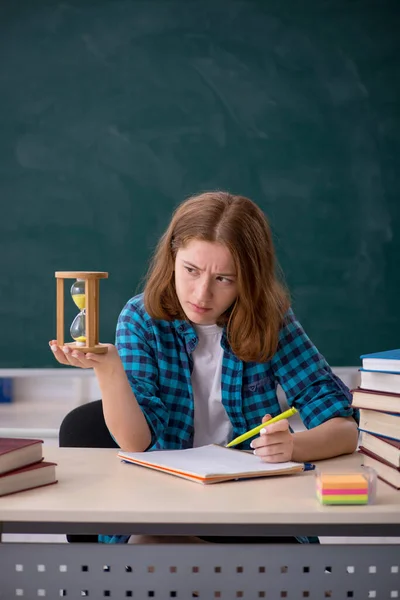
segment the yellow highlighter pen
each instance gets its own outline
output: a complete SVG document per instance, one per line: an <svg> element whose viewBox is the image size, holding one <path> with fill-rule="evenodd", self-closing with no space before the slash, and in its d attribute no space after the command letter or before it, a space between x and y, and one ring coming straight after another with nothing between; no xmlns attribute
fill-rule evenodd
<svg viewBox="0 0 400 600"><path fill-rule="evenodd" d="M246 440L256 435L264 428L280 420L288 418L298 412L296 408L290 408L290 409L282 413L259 425L245 433L237 437L227 444L226 447L231 447L241 443Z"/></svg>

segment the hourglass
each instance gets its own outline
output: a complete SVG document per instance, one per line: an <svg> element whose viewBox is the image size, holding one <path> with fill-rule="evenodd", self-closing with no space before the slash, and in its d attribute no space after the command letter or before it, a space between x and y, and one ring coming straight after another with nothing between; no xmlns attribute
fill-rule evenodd
<svg viewBox="0 0 400 600"><path fill-rule="evenodd" d="M99 354L107 352L107 347L99 344L99 279L108 278L108 273L104 272L71 272L56 272L55 275L57 282L57 345L61 348L64 344L64 279L73 279L77 280L71 286L71 293L72 299L80 311L74 319L70 328L70 332L71 336L74 341L66 344L70 347L86 353L90 352Z"/></svg>

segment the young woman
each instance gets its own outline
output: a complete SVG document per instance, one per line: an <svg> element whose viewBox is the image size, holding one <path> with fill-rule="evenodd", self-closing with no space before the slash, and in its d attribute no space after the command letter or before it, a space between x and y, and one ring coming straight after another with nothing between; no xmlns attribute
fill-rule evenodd
<svg viewBox="0 0 400 600"><path fill-rule="evenodd" d="M54 340L49 343L59 363L94 369L101 389L104 415L108 429L120 447L127 451L185 448L212 443L223 444L280 412L276 390L279 383L283 389L289 405L297 408L307 430L292 434L286 419L265 428L265 433L240 447L251 448L264 462L311 461L353 452L357 444L357 426L353 416L350 392L336 376L302 329L291 308L287 292L277 278L275 257L270 228L262 211L249 199L223 192L209 192L189 198L178 207L167 230L160 240L148 273L144 293L131 299L122 311L118 321L115 346L109 344L107 355L84 354L66 347L58 348Z"/></svg>

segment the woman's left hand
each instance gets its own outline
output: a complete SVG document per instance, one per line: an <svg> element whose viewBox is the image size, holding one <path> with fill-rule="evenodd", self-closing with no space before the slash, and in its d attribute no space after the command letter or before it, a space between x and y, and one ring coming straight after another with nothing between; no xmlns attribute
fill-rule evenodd
<svg viewBox="0 0 400 600"><path fill-rule="evenodd" d="M283 419L261 430L259 437L254 439L249 446L254 449L254 454L260 457L263 462L274 463L284 462L292 460L294 441L293 435L289 429L289 424L287 419ZM261 422L265 422L272 418L270 414L264 416Z"/></svg>

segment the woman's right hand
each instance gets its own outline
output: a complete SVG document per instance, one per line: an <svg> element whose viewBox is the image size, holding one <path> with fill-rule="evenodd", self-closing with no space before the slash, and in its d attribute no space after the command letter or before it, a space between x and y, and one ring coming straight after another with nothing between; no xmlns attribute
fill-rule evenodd
<svg viewBox="0 0 400 600"><path fill-rule="evenodd" d="M88 353L84 353L75 348L71 348L67 345L59 347L56 340L49 341L49 345L57 361L62 364L82 368L93 368L100 371L107 370L112 367L121 362L118 352L115 346L111 344L101 344L108 348L108 352L103 354Z"/></svg>

